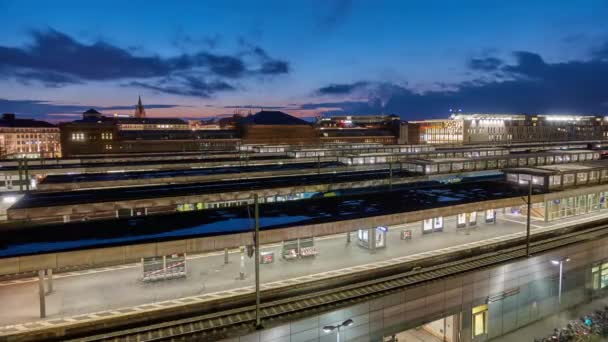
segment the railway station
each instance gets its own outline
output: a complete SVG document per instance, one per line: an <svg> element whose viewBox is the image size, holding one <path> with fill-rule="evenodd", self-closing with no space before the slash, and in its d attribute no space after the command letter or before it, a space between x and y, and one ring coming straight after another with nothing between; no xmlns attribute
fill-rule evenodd
<svg viewBox="0 0 608 342"><path fill-rule="evenodd" d="M41 269L50 274L45 281L53 283L54 292L48 295L45 311L51 317L63 317L150 303L150 296L170 300L201 293L189 284L199 283L206 284L203 293L240 288L250 286L252 279L252 262L245 251L251 243L253 224L252 209L250 205L242 207L207 209L203 215L194 212L79 222L5 230L0 248L0 268L2 274L35 273ZM318 275L338 269L351 269L370 264L379 265L389 260L427 251L437 251L486 240L500 241L522 236L526 229L526 213L528 187L518 182L503 180L441 185L284 202L264 203L259 205L262 250L261 271L264 286L277 285L285 277L317 279ZM549 191L538 184L533 184L531 221L533 234L540 234L607 217L604 184L584 184L574 188ZM27 303L18 313L0 313L1 320L17 319L10 322L17 324L37 319L39 306L36 298L25 286L23 293L15 292L15 299ZM66 277L61 276L61 270L84 268L91 269L106 268L105 272L89 274L97 279L96 286L87 288L89 301L78 303L80 281L89 281L86 274ZM547 203L568 203L568 198L574 198L575 208L564 208L565 215L555 216ZM111 305L103 294L117 283L122 284L124 295L117 296ZM155 286L147 290L143 287L153 274ZM216 270L212 279L205 276L210 269ZM54 302L53 296L61 294L61 304ZM39 280L33 278L28 284L35 286ZM345 254L350 258L338 258L336 253ZM11 287L0 287L0 292Z"/></svg>

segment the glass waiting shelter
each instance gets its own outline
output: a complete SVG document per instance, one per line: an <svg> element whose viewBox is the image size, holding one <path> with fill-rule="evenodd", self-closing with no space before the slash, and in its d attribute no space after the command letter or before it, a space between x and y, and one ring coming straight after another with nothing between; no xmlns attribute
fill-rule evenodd
<svg viewBox="0 0 608 342"><path fill-rule="evenodd" d="M539 187L545 190L557 190L575 186L588 185L603 183L608 181L608 161L597 161L591 162L566 164L546 165L533 168L516 168L503 170L509 183L527 184L530 179L535 187Z"/></svg>
<svg viewBox="0 0 608 342"><path fill-rule="evenodd" d="M335 150L323 149L298 149L296 150L291 150L287 152L287 156L291 158L297 158L318 157L333 156L337 155Z"/></svg>
<svg viewBox="0 0 608 342"><path fill-rule="evenodd" d="M524 167L532 167L557 164L574 163L584 158L585 161L589 161L599 159L599 153L591 151L563 151L559 152L549 152L492 156L472 158L444 158L412 159L403 161L403 169L413 172L419 172L425 174L441 174L467 171L476 171Z"/></svg>
<svg viewBox="0 0 608 342"><path fill-rule="evenodd" d="M375 228L359 229L357 233L358 245L367 249L378 249L386 247L386 235L388 231L388 227L380 226Z"/></svg>
<svg viewBox="0 0 608 342"><path fill-rule="evenodd" d="M258 146L254 146L253 148L253 152L260 153L281 153L285 152L289 149L290 145L260 145Z"/></svg>

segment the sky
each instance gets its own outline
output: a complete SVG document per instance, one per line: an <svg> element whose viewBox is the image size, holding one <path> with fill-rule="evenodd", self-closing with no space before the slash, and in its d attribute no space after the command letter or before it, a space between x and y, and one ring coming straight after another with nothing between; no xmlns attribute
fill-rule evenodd
<svg viewBox="0 0 608 342"><path fill-rule="evenodd" d="M451 109L473 112L608 115L608 23L608 1L502 0L410 0L388 1L377 0L203 1L66 1L0 0L0 112L13 112L20 116L56 121L76 120L84 110L93 107L106 114L131 114L140 95L149 116L192 118L215 117L264 109L279 110L301 117L312 117L323 114L396 114L407 120L446 117Z"/></svg>

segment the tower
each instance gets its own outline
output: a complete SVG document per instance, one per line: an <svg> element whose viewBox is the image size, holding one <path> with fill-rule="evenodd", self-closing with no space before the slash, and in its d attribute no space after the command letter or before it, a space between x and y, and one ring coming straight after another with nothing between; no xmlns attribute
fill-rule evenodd
<svg viewBox="0 0 608 342"><path fill-rule="evenodd" d="M134 114L135 118L145 118L146 116L144 107L141 100L141 96L139 96L138 104L136 106L135 112Z"/></svg>

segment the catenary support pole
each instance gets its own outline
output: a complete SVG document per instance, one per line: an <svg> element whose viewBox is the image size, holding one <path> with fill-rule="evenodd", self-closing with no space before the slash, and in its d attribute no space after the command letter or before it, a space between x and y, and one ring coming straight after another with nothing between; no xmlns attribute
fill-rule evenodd
<svg viewBox="0 0 608 342"><path fill-rule="evenodd" d="M261 328L260 305L260 273L259 269L260 261L260 240L259 211L259 204L258 195L254 193L255 221L255 277L256 299L256 328Z"/></svg>
<svg viewBox="0 0 608 342"><path fill-rule="evenodd" d="M530 257L530 235L531 223L530 225L531 219L531 210L532 202L531 204L532 184L532 180L531 178L528 182L529 188L528 186L527 208L527 212L526 233L526 257Z"/></svg>

